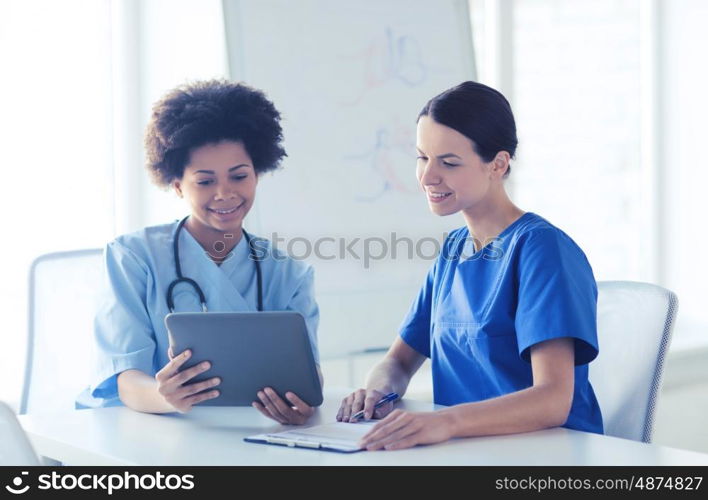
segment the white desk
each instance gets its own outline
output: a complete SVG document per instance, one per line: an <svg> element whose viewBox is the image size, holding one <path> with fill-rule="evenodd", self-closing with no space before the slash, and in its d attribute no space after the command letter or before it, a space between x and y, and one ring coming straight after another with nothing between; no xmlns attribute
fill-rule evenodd
<svg viewBox="0 0 708 500"><path fill-rule="evenodd" d="M708 455L559 428L518 435L460 439L437 445L397 451L366 452L342 454L243 442L245 436L266 432L276 432L285 428L263 417L253 408L197 407L187 414L154 415L139 413L123 407L93 410L84 410L51 415L24 415L19 418L39 454L72 465L498 465L708 465ZM333 421L341 398L346 394L346 390L330 390L311 422L315 424ZM399 407L421 411L432 409L432 404L403 400Z"/></svg>

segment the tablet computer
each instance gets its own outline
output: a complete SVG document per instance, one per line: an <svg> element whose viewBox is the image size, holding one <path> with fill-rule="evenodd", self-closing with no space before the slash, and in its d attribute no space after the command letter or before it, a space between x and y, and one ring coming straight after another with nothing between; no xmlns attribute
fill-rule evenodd
<svg viewBox="0 0 708 500"><path fill-rule="evenodd" d="M193 354L181 369L185 369L204 361L210 361L211 368L192 379L188 383L198 382L217 376L221 378L219 397L198 404L214 406L250 406L253 401L260 401L256 393L266 387L271 387L287 402L284 396L286 392L293 392L310 406L320 406L323 400L322 391L304 318L300 313L288 311L268 311L264 312L238 312L218 313L214 312L170 313L165 318L172 353L177 354L189 348Z"/></svg>

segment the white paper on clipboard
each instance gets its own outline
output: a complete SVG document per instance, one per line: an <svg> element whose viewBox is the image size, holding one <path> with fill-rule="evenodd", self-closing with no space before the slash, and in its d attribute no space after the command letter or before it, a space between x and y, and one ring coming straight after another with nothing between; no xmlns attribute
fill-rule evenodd
<svg viewBox="0 0 708 500"><path fill-rule="evenodd" d="M349 453L362 450L358 444L360 440L378 421L368 420L354 423L340 422L329 423L306 428L289 430L277 433L253 435L244 439L249 442L253 442L305 448L320 449L327 451L335 451Z"/></svg>

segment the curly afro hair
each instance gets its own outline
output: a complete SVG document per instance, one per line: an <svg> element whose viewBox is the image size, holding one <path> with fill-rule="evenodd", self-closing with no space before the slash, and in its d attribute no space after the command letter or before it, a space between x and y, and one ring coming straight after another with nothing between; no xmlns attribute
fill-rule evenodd
<svg viewBox="0 0 708 500"><path fill-rule="evenodd" d="M287 156L281 143L283 139L279 113L263 92L243 84L221 80L210 80L186 84L173 89L154 105L145 135L147 167L154 181L158 186L167 188L175 179L181 179L193 149L225 140L241 141L253 162L257 175L278 168L283 157Z"/></svg>

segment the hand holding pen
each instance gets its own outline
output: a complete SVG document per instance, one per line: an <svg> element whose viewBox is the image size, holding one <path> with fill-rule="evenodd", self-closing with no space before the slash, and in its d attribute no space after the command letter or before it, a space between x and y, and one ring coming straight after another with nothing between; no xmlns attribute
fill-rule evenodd
<svg viewBox="0 0 708 500"><path fill-rule="evenodd" d="M359 389L343 399L336 418L338 421L351 422L355 422L362 418L369 419L374 417L378 418L382 418L388 414L393 408L393 402L399 398L399 395L393 392L386 394L377 390L369 390Z"/></svg>
<svg viewBox="0 0 708 500"><path fill-rule="evenodd" d="M387 403L395 401L399 397L397 393L391 392L384 396L374 404L374 411L382 406ZM350 418L350 422L356 421L364 416L366 410L361 410L353 414Z"/></svg>

